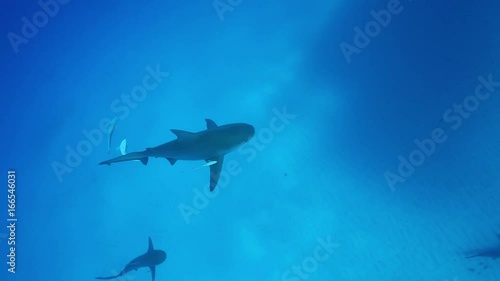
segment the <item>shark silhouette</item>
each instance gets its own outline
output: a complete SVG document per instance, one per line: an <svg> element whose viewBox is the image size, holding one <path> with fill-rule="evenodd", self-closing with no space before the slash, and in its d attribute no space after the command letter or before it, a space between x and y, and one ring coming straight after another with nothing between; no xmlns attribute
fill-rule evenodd
<svg viewBox="0 0 500 281"><path fill-rule="evenodd" d="M223 165L224 155L234 150L249 141L255 135L255 130L252 125L241 123L230 124L219 126L213 121L209 119L205 119L208 130L197 132L190 132L172 129L171 131L177 136L177 139L152 148L148 148L144 151L138 152L133 152L99 163L99 165L128 161L139 160L145 165L147 165L149 157L162 158L166 158L172 166L179 160L204 160L211 163L210 168L210 191L214 190L218 182Z"/></svg>
<svg viewBox="0 0 500 281"><path fill-rule="evenodd" d="M499 241L498 245L495 247L487 248L480 250L476 251L476 253L466 256L466 258L471 258L482 257L496 259L500 258L500 234L497 234L497 237Z"/></svg>
<svg viewBox="0 0 500 281"><path fill-rule="evenodd" d="M122 276L131 271L136 270L143 267L149 267L151 271L152 276L152 280L154 281L155 277L155 272L156 266L162 263L166 260L166 253L161 250L155 250L152 241L150 237L149 240L148 251L144 254L134 259L125 266L125 267L118 275L106 277L96 277L96 279L107 280L117 278Z"/></svg>

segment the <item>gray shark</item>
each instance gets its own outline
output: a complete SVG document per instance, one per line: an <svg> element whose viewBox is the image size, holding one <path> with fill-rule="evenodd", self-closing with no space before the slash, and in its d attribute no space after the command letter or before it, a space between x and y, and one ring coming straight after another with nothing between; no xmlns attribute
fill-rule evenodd
<svg viewBox="0 0 500 281"><path fill-rule="evenodd" d="M140 268L146 267L150 268L152 276L152 280L154 281L155 277L155 272L156 266L164 262L167 256L165 252L161 250L155 250L152 241L149 237L148 251L144 254L134 259L125 266L125 267L118 275L106 277L96 277L96 279L107 280L117 278L122 276L131 271L136 270Z"/></svg>
<svg viewBox="0 0 500 281"><path fill-rule="evenodd" d="M487 248L480 250L476 251L476 253L466 256L466 258L470 258L481 257L496 259L500 258L500 242L496 247ZM499 243L500 241L500 234L497 234L497 238L499 239Z"/></svg>
<svg viewBox="0 0 500 281"><path fill-rule="evenodd" d="M139 160L145 165L147 165L149 157L162 158L166 158L172 166L179 160L204 160L211 163L210 168L210 191L214 190L218 182L223 165L224 155L234 150L249 141L255 135L255 130L252 125L241 123L230 124L219 126L213 121L205 118L207 129L199 132L189 132L181 130L171 130L178 138L161 145L138 152L133 152L99 163L101 165L105 164L109 165L113 163L126 161Z"/></svg>

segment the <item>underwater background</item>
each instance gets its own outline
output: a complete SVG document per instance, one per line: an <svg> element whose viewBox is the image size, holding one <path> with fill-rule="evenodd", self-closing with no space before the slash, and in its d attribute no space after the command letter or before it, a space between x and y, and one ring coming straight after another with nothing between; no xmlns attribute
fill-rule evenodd
<svg viewBox="0 0 500 281"><path fill-rule="evenodd" d="M355 1L231 0L209 1L40 1L2 1L2 111L2 171L5 181L1 194L1 217L7 227L7 170L16 170L16 274L9 272L9 228L0 227L0 280L86 280L116 274L132 259L146 252L148 236L157 248L167 252L167 260L156 268L156 280L264 280L268 281L331 280L500 280L500 259L465 257L483 249L500 248L499 188L500 154L500 84L500 62L500 5L498 1L361 0ZM147 166L132 162L99 167L98 163L121 154L116 148L126 137L129 151L138 151L176 139L170 128L196 132L206 129L206 117L220 124L245 122L257 128L253 140L224 159L238 163L238 172L221 182L214 193L207 192L208 170L203 161L180 161L173 166L164 159L151 158ZM100 124L118 117L109 155L106 132ZM138 269L116 280L152 280L148 269ZM152 87L130 99L147 76L154 78ZM37 20L39 27L25 27Z"/></svg>

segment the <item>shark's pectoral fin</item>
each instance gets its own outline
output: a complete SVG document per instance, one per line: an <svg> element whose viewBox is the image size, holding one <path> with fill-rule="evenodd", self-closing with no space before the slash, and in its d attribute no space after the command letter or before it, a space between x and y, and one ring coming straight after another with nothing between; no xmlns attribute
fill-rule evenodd
<svg viewBox="0 0 500 281"><path fill-rule="evenodd" d="M177 159L171 158L165 158L171 163L169 164L174 165L176 163Z"/></svg>
<svg viewBox="0 0 500 281"><path fill-rule="evenodd" d="M210 165L210 191L212 192L215 188L216 187L219 180L222 169L223 161L224 160L223 156L213 159L208 159L205 161L210 162L216 161L217 162L212 165Z"/></svg>
<svg viewBox="0 0 500 281"><path fill-rule="evenodd" d="M152 240L149 236L148 241L148 252L152 252L154 251L153 242L152 244Z"/></svg>
<svg viewBox="0 0 500 281"><path fill-rule="evenodd" d="M183 138L187 138L192 136L193 134L194 136L194 133L186 131L174 129L171 129L171 132L175 134L179 139Z"/></svg>
<svg viewBox="0 0 500 281"><path fill-rule="evenodd" d="M209 119L205 119L207 127L207 129L211 129L219 127L218 126L213 120Z"/></svg>
<svg viewBox="0 0 500 281"><path fill-rule="evenodd" d="M151 270L152 280L154 281L155 279L155 266L151 266L150 268Z"/></svg>

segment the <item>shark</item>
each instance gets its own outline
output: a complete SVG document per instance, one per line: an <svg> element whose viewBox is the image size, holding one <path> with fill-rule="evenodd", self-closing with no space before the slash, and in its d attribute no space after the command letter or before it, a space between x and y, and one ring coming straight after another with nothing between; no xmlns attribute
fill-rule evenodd
<svg viewBox="0 0 500 281"><path fill-rule="evenodd" d="M224 156L246 143L255 135L255 129L252 125L244 123L235 123L218 126L212 119L205 119L206 125L206 130L195 132L191 132L175 129L170 130L177 138L173 140L155 147L147 148L143 151L135 152L131 152L99 163L99 165L110 165L113 163L138 160L144 165L147 165L150 157L157 158L166 158L172 166L179 160L203 160L210 164L210 191L214 190L218 183L224 160Z"/></svg>
<svg viewBox="0 0 500 281"><path fill-rule="evenodd" d="M496 259L500 258L500 234L497 234L497 237L499 241L498 245L495 247L486 248L481 250L476 251L475 253L470 255L466 256L466 258L473 258L480 257Z"/></svg>
<svg viewBox="0 0 500 281"><path fill-rule="evenodd" d="M105 280L114 279L122 276L131 271L136 270L140 268L146 267L150 268L153 281L155 280L156 270L156 266L164 262L167 256L165 251L159 250L154 249L152 241L150 237L148 239L148 249L146 253L130 261L120 273L116 275L107 277L97 277L94 279Z"/></svg>
<svg viewBox="0 0 500 281"><path fill-rule="evenodd" d="M117 125L118 117L116 117L110 122L109 126L108 139L108 154L110 153L111 147L112 137Z"/></svg>

